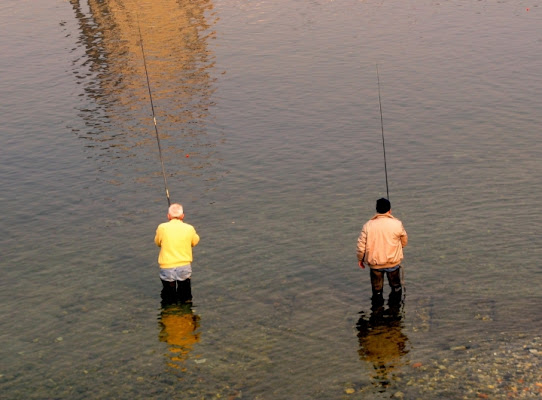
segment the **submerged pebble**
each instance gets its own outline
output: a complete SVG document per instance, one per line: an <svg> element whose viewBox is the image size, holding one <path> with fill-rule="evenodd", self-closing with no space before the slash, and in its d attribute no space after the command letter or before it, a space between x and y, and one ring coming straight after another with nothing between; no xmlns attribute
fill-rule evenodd
<svg viewBox="0 0 542 400"><path fill-rule="evenodd" d="M542 376L540 372L542 368L542 339L538 337L527 339L525 335L503 336L497 342L477 343L475 349L464 346L456 346L449 349L455 353L453 358L440 357L423 362L423 369L421 361L411 364L410 375L407 385L408 389L404 398L415 398L431 392L434 398L478 398L501 399L533 399L542 397Z"/></svg>

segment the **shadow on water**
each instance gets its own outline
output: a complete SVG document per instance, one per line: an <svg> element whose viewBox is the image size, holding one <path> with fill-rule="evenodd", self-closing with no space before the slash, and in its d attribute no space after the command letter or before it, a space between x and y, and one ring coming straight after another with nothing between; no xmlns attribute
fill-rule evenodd
<svg viewBox="0 0 542 400"><path fill-rule="evenodd" d="M168 344L168 351L165 355L167 365L177 370L186 371L185 363L188 359L190 354L193 350L194 345L200 341L200 334L198 331L200 324L200 317L194 311L191 303L172 303L162 302L161 310L158 323L160 328L159 337L159 342L164 342Z"/></svg>
<svg viewBox="0 0 542 400"><path fill-rule="evenodd" d="M400 296L395 296L391 293L386 307L382 298L373 298L370 315L366 315L365 311L361 311L357 326L359 346L358 353L361 360L372 364L374 371L371 375L372 383L380 392L385 392L394 378L394 373L398 371L405 362L403 358L409 351L409 339L403 331L404 325L404 299Z"/></svg>

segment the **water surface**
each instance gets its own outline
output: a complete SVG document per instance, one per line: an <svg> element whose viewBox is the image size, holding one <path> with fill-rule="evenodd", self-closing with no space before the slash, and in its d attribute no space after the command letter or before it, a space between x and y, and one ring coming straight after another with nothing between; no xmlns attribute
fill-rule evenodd
<svg viewBox="0 0 542 400"><path fill-rule="evenodd" d="M257 399L424 398L535 398L540 392L542 307L540 261L541 142L542 60L541 8L536 4L480 1L474 2L290 1L267 2L215 1L51 1L6 1L0 6L2 69L0 110L5 117L1 137L2 274L0 312L2 322L0 388L6 398L242 398ZM375 64L379 67L391 200L394 214L403 221L411 240L405 251L405 300L401 308L371 311L369 274L356 266L355 241L363 223L373 215L375 199L386 194ZM165 219L166 202L141 49L142 38L171 197L185 206L187 218L203 239L195 251L192 307L162 307L153 237L156 226Z"/></svg>

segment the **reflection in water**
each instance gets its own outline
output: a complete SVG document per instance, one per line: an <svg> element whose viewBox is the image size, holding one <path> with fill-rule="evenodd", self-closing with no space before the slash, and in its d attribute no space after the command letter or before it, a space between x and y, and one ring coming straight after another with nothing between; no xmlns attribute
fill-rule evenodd
<svg viewBox="0 0 542 400"><path fill-rule="evenodd" d="M92 156L104 162L134 157L143 151L157 155L150 105L140 44L139 28L142 36L157 120L166 159L170 161L166 171L174 176L176 163L170 159L190 154L190 159L183 159L183 164L198 176L213 163L213 150L216 140L208 137L207 126L214 88L210 72L214 64L214 56L208 49L208 43L215 35L211 28L215 21L211 0L164 0L157 2L146 0L87 0L70 0L79 24L80 34L78 44L85 50L85 55L74 61L74 74L77 81L85 90L78 108L85 123L85 132L73 128L79 138L86 140L86 147L92 148Z"/></svg>
<svg viewBox="0 0 542 400"><path fill-rule="evenodd" d="M395 299L391 296L387 308L382 304L378 302L373 303L371 310L371 314L368 318L362 310L361 315L358 321L357 325L359 344L359 348L358 352L361 360L372 363L374 368L373 381L380 391L384 392L389 385L394 373L403 363L401 358L408 353L408 337L402 332L403 326L403 320L404 312L401 308L402 304L401 299Z"/></svg>
<svg viewBox="0 0 542 400"><path fill-rule="evenodd" d="M171 304L162 307L159 322L160 327L159 340L165 342L169 345L167 356L168 365L173 368L184 371L183 363L188 359L189 354L193 349L194 344L200 341L200 334L196 332L199 327L200 317L194 313L191 305L187 304L179 305Z"/></svg>

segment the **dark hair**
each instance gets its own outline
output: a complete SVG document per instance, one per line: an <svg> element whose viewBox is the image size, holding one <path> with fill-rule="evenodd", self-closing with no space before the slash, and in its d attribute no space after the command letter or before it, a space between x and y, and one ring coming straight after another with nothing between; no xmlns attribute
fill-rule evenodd
<svg viewBox="0 0 542 400"><path fill-rule="evenodd" d="M389 200L385 198L381 198L377 200L376 205L376 209L377 213L382 214L387 213L391 208L391 204Z"/></svg>

